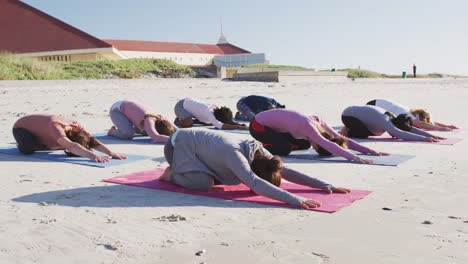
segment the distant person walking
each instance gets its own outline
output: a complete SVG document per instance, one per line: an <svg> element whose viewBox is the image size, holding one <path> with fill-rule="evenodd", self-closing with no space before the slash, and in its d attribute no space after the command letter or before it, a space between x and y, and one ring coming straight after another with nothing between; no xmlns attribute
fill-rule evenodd
<svg viewBox="0 0 468 264"><path fill-rule="evenodd" d="M416 78L416 73L417 67L414 63L413 65L413 77Z"/></svg>

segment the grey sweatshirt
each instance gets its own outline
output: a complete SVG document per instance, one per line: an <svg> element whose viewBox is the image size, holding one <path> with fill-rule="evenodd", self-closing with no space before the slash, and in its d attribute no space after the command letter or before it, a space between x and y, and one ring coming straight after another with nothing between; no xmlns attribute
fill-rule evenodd
<svg viewBox="0 0 468 264"><path fill-rule="evenodd" d="M235 185L243 183L252 189L255 193L293 205L299 206L305 198L297 196L279 188L257 176L251 169L250 165L253 160L255 152L259 151L268 157L273 157L260 143L254 140L246 140L230 137L229 134L210 130L198 129L181 129L178 133L174 141L173 157L171 166L173 174L197 172L206 173L225 185ZM283 168L282 173L282 177L291 182L315 188L324 189L333 187L333 186L289 168Z"/></svg>
<svg viewBox="0 0 468 264"><path fill-rule="evenodd" d="M417 141L425 141L425 137L431 137L431 134L417 128L413 127L409 132L398 129L390 120L390 117L385 114L387 111L379 107L370 105L363 106L352 106L348 107L343 111L342 116L350 116L358 119L365 124L369 131L375 135L379 136L386 132L395 137L406 140Z"/></svg>

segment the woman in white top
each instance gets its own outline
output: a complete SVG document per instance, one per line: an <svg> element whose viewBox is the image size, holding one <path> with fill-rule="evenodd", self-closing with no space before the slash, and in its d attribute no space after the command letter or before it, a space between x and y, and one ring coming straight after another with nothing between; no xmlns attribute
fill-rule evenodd
<svg viewBox="0 0 468 264"><path fill-rule="evenodd" d="M447 125L437 122L432 121L430 113L425 109L420 109L416 108L412 109L389 100L381 99L374 99L376 100L369 101L366 105L372 105L377 106L386 110L387 111L392 113L396 116L403 114L408 114L412 119L412 125L415 127L427 130L450 131L459 128L452 125Z"/></svg>
<svg viewBox="0 0 468 264"><path fill-rule="evenodd" d="M186 98L177 102L174 109L176 117L174 123L178 126L184 128L192 127L194 123L205 125L214 125L217 129L230 130L238 129L243 130L247 130L248 126L239 124L233 121L233 115L231 110L226 107L220 107L192 98Z"/></svg>

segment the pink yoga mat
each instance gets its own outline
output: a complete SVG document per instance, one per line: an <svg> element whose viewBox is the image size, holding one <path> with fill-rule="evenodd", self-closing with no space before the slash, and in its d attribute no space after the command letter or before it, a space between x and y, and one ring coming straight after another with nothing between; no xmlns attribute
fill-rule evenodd
<svg viewBox="0 0 468 264"><path fill-rule="evenodd" d="M410 141L401 139L393 138L389 135L385 133L383 135L379 136L373 136L366 139L361 139L364 141L386 142L393 142L414 143L426 144L447 145L453 145L463 140L462 138L448 138L444 140L440 140L439 142L435 142L417 141Z"/></svg>
<svg viewBox="0 0 468 264"><path fill-rule="evenodd" d="M296 208L296 207L265 197L257 195L246 186L242 184L233 186L220 185L224 190L204 192L191 191L182 187L166 182L157 180L164 171L162 168L153 169L155 170L139 172L107 179L104 179L105 182L136 186L160 190L183 193L187 194L205 196L229 200L249 202L278 206ZM320 207L310 210L333 213L368 195L372 191L358 190L354 190L350 193L346 194L328 194L320 190L285 182L281 184L281 188L286 190L299 196L319 201L323 204Z"/></svg>

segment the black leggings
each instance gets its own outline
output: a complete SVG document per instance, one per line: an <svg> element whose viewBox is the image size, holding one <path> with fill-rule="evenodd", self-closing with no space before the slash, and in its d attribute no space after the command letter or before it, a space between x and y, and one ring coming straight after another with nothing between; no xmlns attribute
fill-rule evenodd
<svg viewBox="0 0 468 264"><path fill-rule="evenodd" d="M376 100L372 100L368 102L367 101L366 105L371 105L375 106L376 104Z"/></svg>
<svg viewBox="0 0 468 264"><path fill-rule="evenodd" d="M366 125L360 120L354 117L350 116L341 116L342 121L344 125L348 128L348 137L359 138L369 138L367 137L374 135L368 129Z"/></svg>
<svg viewBox="0 0 468 264"><path fill-rule="evenodd" d="M254 118L251 122L249 130L252 137L261 142L266 149L271 153L275 155L284 156L289 155L291 151L296 150L303 150L311 148L311 144L308 140L302 139L298 139L294 138L291 134L287 133L282 133L275 131L271 128L262 125L257 122Z"/></svg>
<svg viewBox="0 0 468 264"><path fill-rule="evenodd" d="M34 135L29 131L27 129L21 128L13 128L12 132L16 142L17 142L17 146L19 151L24 154L32 154L36 151L45 149L45 147L40 145L35 135Z"/></svg>

